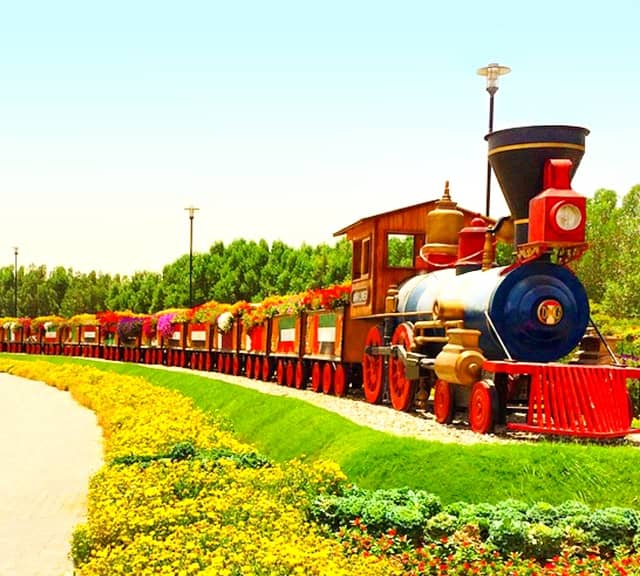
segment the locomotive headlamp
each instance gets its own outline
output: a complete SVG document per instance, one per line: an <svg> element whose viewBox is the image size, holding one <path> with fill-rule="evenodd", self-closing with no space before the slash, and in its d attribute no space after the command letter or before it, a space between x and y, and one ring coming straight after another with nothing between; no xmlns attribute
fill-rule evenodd
<svg viewBox="0 0 640 576"><path fill-rule="evenodd" d="M582 215L580 209L575 204L567 203L560 203L552 208L552 215L553 221L561 231L568 231L575 230L582 223Z"/></svg>

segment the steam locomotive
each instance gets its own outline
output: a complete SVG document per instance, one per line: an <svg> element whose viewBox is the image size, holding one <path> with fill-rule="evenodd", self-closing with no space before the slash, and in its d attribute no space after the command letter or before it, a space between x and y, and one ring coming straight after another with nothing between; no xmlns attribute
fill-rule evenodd
<svg viewBox="0 0 640 576"><path fill-rule="evenodd" d="M595 438L619 438L637 430L631 428L632 414L626 380L640 377L640 370L619 365L617 359L591 319L586 291L568 266L585 252L586 198L571 189L571 180L583 156L588 130L579 126L524 126L487 134L489 161L504 194L511 216L496 221L460 207L452 200L447 182L442 198L364 218L334 233L352 242L352 277L350 289L318 307L301 300L289 310L265 315L253 321L232 307L206 322L174 322L167 333L143 333L119 340L104 326L84 326L74 332L10 333L0 327L2 350L52 354L68 354L225 372L341 396L359 390L369 403L386 403L401 411L432 409L437 421L445 425L462 417L476 433L491 433L497 425L520 431ZM508 266L495 266L495 248L499 239L513 244L514 262ZM394 259L393 243L409 247L410 259ZM609 361L602 363L601 347L609 354Z"/></svg>
<svg viewBox="0 0 640 576"><path fill-rule="evenodd" d="M407 279L389 294L386 318L368 336L364 366L364 390L369 401L378 401L384 383L383 358L389 366L387 383L390 399L395 408L406 411L413 400L415 383L423 382L422 398L427 397L432 386L435 418L442 423L450 423L457 409L466 409L471 429L482 434L491 431L496 423L507 424L509 429L593 437L615 437L628 434L632 417L626 379L638 376L636 369L578 363L558 363L581 344L590 323L589 301L584 288L567 265L585 252L586 198L571 190L571 179L581 160L588 129L571 126L531 126L494 132L488 135L489 159L510 208L513 225L515 263L506 267L493 267L493 239L502 223L488 227L477 218L469 228L459 228L450 205L435 218L447 219L448 225L435 225L421 253L431 270ZM525 422L507 422L508 416L519 408L528 410ZM458 242L449 234L458 227Z"/></svg>

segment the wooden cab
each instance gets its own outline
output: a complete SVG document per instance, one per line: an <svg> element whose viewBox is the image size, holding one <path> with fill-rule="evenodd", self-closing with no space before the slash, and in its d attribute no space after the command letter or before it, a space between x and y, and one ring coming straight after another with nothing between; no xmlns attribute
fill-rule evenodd
<svg viewBox="0 0 640 576"><path fill-rule="evenodd" d="M334 237L345 235L352 244L352 273L351 318L360 318L383 313L385 309L385 299L389 285L397 285L414 275L425 271L426 267L421 256L421 250L426 243L429 232L429 214L441 204L442 200L433 200L364 218L334 233ZM458 207L456 208L462 215L460 222L467 227L478 213Z"/></svg>

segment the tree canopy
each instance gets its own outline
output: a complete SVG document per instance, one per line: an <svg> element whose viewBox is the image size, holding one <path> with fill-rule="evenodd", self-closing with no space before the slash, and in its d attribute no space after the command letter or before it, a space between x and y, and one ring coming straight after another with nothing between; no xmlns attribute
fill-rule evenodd
<svg viewBox="0 0 640 576"><path fill-rule="evenodd" d="M333 245L291 247L279 241L268 244L264 239L257 242L240 239L226 245L218 241L211 245L208 252L193 254L193 305L214 301L231 303L241 300L258 302L273 294L285 295L341 283L351 278L351 245L345 238ZM183 255L174 262L166 265L162 272L137 272L131 276L76 272L70 268L57 267L49 272L44 266L32 265L18 268L18 316L60 315L66 317L81 313L93 313L106 310L128 310L141 313L151 313L170 308L189 306L189 255ZM572 265L585 287L590 300L604 312L614 318L640 317L640 185L636 185L621 199L613 190L599 189L587 202L587 238L589 248L582 258ZM0 316L14 316L14 270L12 266L0 267ZM392 260L401 265L411 261L412 246L407 239L394 238L389 247ZM499 260L510 258L512 246L502 246Z"/></svg>
<svg viewBox="0 0 640 576"><path fill-rule="evenodd" d="M141 313L153 313L165 309L190 306L189 273L189 256L185 255L164 267L162 273L138 272L130 276L78 272L60 267L48 272L45 266L19 267L18 272L18 312L14 314L15 283L14 270L11 266L0 268L0 316L24 316L33 317L49 315L68 317L81 313L94 313L106 310L128 310ZM240 239L225 246L222 242L215 242L206 253L193 254L192 271L193 305L211 301L232 303L241 300L257 302L272 294L290 294L341 283L350 278L351 264L351 251L349 242L343 239L332 246L324 243L314 247L304 244L297 249L278 241L269 246L266 241L253 242Z"/></svg>

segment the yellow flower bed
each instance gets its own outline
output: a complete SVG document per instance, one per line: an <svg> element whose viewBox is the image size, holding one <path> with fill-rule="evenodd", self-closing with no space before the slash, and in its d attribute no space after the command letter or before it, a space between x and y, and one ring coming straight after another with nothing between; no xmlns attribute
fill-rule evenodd
<svg viewBox="0 0 640 576"><path fill-rule="evenodd" d="M318 528L306 520L303 508L314 495L335 489L345 478L335 464L321 462L309 466L294 460L285 466L247 467L232 459L213 456L220 453L252 454L253 448L236 440L180 394L154 386L144 379L122 376L74 365L56 365L46 362L20 362L0 360L0 370L47 383L70 392L78 401L96 412L104 432L106 464L90 481L87 523L77 527L73 537L72 550L78 576L134 574L140 576L149 574L229 576L250 575L381 575L402 574L401 567L391 561L362 556L345 556L340 542L322 536ZM196 456L176 461L164 456L171 447L185 442L195 446ZM155 460L121 463L123 456L155 456Z"/></svg>

